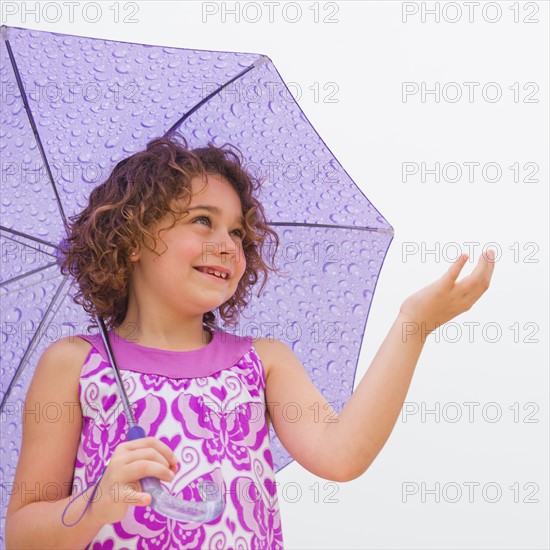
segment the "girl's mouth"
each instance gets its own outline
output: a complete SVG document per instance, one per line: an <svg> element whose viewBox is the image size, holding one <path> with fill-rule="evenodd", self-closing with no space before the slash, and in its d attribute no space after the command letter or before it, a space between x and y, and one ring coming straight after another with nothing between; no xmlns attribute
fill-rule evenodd
<svg viewBox="0 0 550 550"><path fill-rule="evenodd" d="M196 268L193 268L197 271L204 276L222 283L227 283L229 279L225 279L221 277L216 276L215 274L211 274L200 270Z"/></svg>

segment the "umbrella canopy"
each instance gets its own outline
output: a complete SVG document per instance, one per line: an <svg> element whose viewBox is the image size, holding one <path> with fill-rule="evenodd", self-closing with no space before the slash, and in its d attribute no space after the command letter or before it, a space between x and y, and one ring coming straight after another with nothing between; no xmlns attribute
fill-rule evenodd
<svg viewBox="0 0 550 550"><path fill-rule="evenodd" d="M178 130L192 148L231 143L243 152L249 172L265 178L260 196L268 221L279 234L280 245L276 259L286 276L271 274L261 296L254 294L237 333L277 338L289 345L304 364L313 383L339 413L352 393L363 334L380 271L394 231L338 162L295 101L271 60L263 54L185 49L120 42L2 26L0 81L2 86L0 148L2 163L0 212L2 361L0 383L2 442L0 449L0 477L6 488L13 480L19 453L23 402L35 367L44 348L60 338L86 332L91 319L71 298L77 292L72 278L61 274L55 253L65 235L65 220L85 208L91 189L103 182L119 161L144 148L151 139ZM271 445L276 472L293 461L271 428Z"/></svg>

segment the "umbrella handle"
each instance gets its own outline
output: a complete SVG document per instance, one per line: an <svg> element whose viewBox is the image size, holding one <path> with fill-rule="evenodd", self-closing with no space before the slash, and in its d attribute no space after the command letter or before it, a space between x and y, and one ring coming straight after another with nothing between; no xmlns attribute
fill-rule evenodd
<svg viewBox="0 0 550 550"><path fill-rule="evenodd" d="M164 516L178 521L189 522L199 522L204 523L209 522L219 517L223 509L224 505L221 495L220 488L214 483L203 481L199 484L201 495L206 500L202 502L188 501L172 496L168 492L164 490L158 478L152 477L145 477L140 480L143 491L151 494L152 498L151 507L156 511ZM132 440L147 437L142 427L135 425L129 429L127 436L128 440Z"/></svg>

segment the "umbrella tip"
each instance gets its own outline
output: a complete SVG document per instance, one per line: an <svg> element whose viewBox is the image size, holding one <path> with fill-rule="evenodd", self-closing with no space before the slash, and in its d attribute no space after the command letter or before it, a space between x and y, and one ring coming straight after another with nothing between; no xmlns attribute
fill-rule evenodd
<svg viewBox="0 0 550 550"><path fill-rule="evenodd" d="M0 25L0 36L2 40L6 41L8 38L8 28L6 25L2 25L1 27Z"/></svg>
<svg viewBox="0 0 550 550"><path fill-rule="evenodd" d="M255 61L253 65L256 68L261 65L270 61L270 59L268 56L264 55L262 55L259 59Z"/></svg>

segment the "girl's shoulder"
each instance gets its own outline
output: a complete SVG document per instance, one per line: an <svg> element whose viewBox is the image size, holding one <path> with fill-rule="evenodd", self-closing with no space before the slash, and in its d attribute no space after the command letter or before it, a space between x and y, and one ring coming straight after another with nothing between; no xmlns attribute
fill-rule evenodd
<svg viewBox="0 0 550 550"><path fill-rule="evenodd" d="M272 363L272 360L274 351L273 347L274 339L272 338L265 338L252 338L252 344L255 350L263 365L264 369L264 375L266 382L268 377Z"/></svg>
<svg viewBox="0 0 550 550"><path fill-rule="evenodd" d="M77 369L82 366L92 346L89 342L77 336L67 336L56 341L47 348L48 353L52 355L58 355L66 360L67 363L74 364Z"/></svg>
<svg viewBox="0 0 550 550"><path fill-rule="evenodd" d="M67 379L78 387L79 382L82 369L86 359L92 347L90 343L83 339L77 336L67 336L56 341L44 351L58 363L66 366L65 368Z"/></svg>
<svg viewBox="0 0 550 550"><path fill-rule="evenodd" d="M78 400L78 390L82 368L92 345L79 338L72 336L68 336L55 341L46 347L42 353L35 369L29 390L40 396L51 389L53 392L56 388L67 398Z"/></svg>

